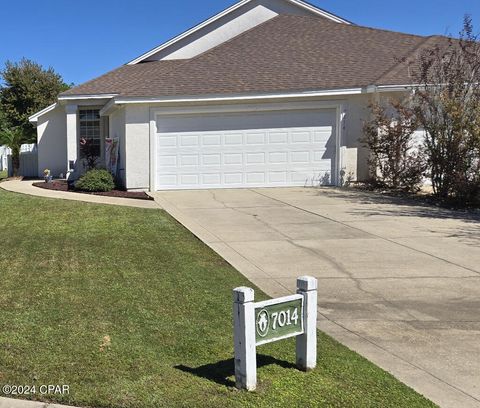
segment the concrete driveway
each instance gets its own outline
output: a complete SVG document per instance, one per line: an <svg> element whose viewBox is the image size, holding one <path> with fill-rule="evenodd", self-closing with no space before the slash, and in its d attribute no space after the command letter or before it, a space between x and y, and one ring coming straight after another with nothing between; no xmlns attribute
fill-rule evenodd
<svg viewBox="0 0 480 408"><path fill-rule="evenodd" d="M372 194L331 189L277 189L194 191L161 192L154 195L158 203L247 277L271 296L287 295L295 291L295 277L307 274L319 278L319 328L366 357L438 404L445 407L480 407L480 217L413 204L399 199L386 198Z"/></svg>

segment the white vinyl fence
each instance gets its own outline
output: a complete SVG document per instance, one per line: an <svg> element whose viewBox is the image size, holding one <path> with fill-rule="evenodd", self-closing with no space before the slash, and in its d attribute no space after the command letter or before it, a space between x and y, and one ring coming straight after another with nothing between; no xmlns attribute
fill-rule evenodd
<svg viewBox="0 0 480 408"><path fill-rule="evenodd" d="M4 171L8 170L8 157L11 153L11 151L8 147L4 146L0 146L0 171Z"/></svg>
<svg viewBox="0 0 480 408"><path fill-rule="evenodd" d="M36 144L25 144L21 146L20 153L20 160L19 175L25 177L38 177L38 150ZM8 160L8 172L9 176L13 176L13 172L12 159L10 154Z"/></svg>

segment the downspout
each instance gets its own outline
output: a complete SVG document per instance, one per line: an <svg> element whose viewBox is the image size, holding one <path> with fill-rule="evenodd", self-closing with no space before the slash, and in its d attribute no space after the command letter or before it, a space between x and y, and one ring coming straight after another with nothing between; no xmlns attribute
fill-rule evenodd
<svg viewBox="0 0 480 408"><path fill-rule="evenodd" d="M366 91L366 92L371 95L371 103L378 105L379 105L381 100L379 91L377 86L375 85L371 85L367 86ZM376 176L372 174L369 168L368 169L369 178L373 178ZM372 112L370 112L369 118L370 120L374 117L373 116ZM371 159L372 155L371 151L368 152L369 156L369 160Z"/></svg>

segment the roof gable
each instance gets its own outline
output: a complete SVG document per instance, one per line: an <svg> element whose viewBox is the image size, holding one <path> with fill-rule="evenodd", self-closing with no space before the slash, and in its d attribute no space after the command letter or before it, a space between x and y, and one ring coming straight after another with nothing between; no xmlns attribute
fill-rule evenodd
<svg viewBox="0 0 480 408"><path fill-rule="evenodd" d="M350 24L350 22L312 5L302 0L241 0L236 4L187 31L131 61L128 65L134 65L139 63L163 60L170 60L187 59L195 57L279 15L284 15L288 14L306 16L314 16L324 18L337 23Z"/></svg>
<svg viewBox="0 0 480 408"><path fill-rule="evenodd" d="M122 97L141 97L228 94L245 94L307 91L363 87L376 84L378 79L398 64L399 59L409 56L425 41L424 37L350 25L338 24L328 20L302 16L280 15L178 66L173 70L151 77L143 83L136 83L122 91ZM391 78L392 83L405 80L403 70ZM139 65L163 64L167 61L159 61Z"/></svg>
<svg viewBox="0 0 480 408"><path fill-rule="evenodd" d="M300 93L361 89L374 85L385 86L389 85L402 86L411 84L412 78L410 69L420 51L426 47L447 41L445 37L425 37L346 24L339 24L327 19L311 16L279 15L191 59L153 61L123 66L98 78L63 93L59 99L73 98L79 95L95 95L116 94L116 100L179 99L191 97L237 95L243 96Z"/></svg>

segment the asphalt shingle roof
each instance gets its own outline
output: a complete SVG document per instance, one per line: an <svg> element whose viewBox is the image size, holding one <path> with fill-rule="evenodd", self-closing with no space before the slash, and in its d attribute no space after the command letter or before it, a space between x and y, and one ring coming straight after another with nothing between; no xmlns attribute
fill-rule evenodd
<svg viewBox="0 0 480 408"><path fill-rule="evenodd" d="M338 23L319 17L280 15L192 59L155 61L123 66L98 78L69 90L62 95L106 94L115 93L125 97L161 97L217 94L270 93L363 87L369 85L402 85L412 83L407 61L412 60L416 52L446 37L425 37Z"/></svg>

